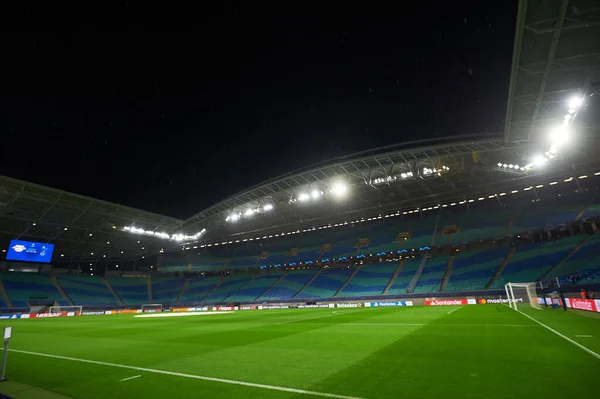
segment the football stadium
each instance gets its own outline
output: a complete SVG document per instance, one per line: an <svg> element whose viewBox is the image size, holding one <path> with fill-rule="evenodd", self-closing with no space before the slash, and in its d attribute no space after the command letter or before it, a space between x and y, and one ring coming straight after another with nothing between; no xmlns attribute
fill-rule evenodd
<svg viewBox="0 0 600 399"><path fill-rule="evenodd" d="M172 218L7 177L0 177L0 307L0 323L4 331L4 361L0 391L7 398L135 398L139 397L282 398L494 398L591 397L600 387L597 380L600 363L600 254L600 15L595 1L520 1L507 106L504 132L411 142L366 151L296 170L248 188L185 219Z"/></svg>

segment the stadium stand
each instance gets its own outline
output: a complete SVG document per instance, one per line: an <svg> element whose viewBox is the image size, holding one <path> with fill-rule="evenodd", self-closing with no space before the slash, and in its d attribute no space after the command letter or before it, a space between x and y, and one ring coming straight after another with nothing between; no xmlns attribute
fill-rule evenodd
<svg viewBox="0 0 600 399"><path fill-rule="evenodd" d="M536 281L548 271L553 266L564 259L583 238L580 236L575 236L556 241L524 245L519 247L505 268L501 276L492 284L491 288L495 289L499 289L509 282L517 282Z"/></svg>
<svg viewBox="0 0 600 399"><path fill-rule="evenodd" d="M150 299L148 293L147 278L119 277L107 277L107 281L113 289L119 296L126 305L138 305L150 303Z"/></svg>
<svg viewBox="0 0 600 399"><path fill-rule="evenodd" d="M397 263L389 263L387 264L368 266L364 266L358 271L341 292L337 295L338 297L351 296L382 295L397 267Z"/></svg>
<svg viewBox="0 0 600 399"><path fill-rule="evenodd" d="M272 270L274 271L257 276L232 295L226 299L229 302L254 301L266 291L282 277L287 273L283 270Z"/></svg>
<svg viewBox="0 0 600 399"><path fill-rule="evenodd" d="M308 269L304 270L297 270L289 273L274 286L269 289L266 293L259 298L261 300L290 299L304 287L317 272L317 269Z"/></svg>
<svg viewBox="0 0 600 399"><path fill-rule="evenodd" d="M28 302L32 299L42 299L53 300L57 302L61 305L70 305L60 294L53 284L50 275L33 273L1 272L0 278L3 282L5 288L15 307L29 307Z"/></svg>
<svg viewBox="0 0 600 399"><path fill-rule="evenodd" d="M62 274L57 276L58 281L65 292L76 305L97 306L110 306L119 305L118 301L107 288L102 278L95 276Z"/></svg>
<svg viewBox="0 0 600 399"><path fill-rule="evenodd" d="M422 260L421 258L417 258L413 259L408 259L403 262L402 268L400 272L397 277L388 290L387 295L398 295L405 294L407 290L408 286L416 271L419 265Z"/></svg>
<svg viewBox="0 0 600 399"><path fill-rule="evenodd" d="M452 274L450 276L445 291L451 292L456 291L463 291L480 290L484 288L508 254L509 250L505 248L497 249L483 251L460 253L455 256Z"/></svg>
<svg viewBox="0 0 600 399"><path fill-rule="evenodd" d="M213 290L219 283L223 278L220 276L203 277L190 278L186 289L181 296L179 302L181 304L187 304L192 305L197 304Z"/></svg>
<svg viewBox="0 0 600 399"><path fill-rule="evenodd" d="M233 294L238 290L251 279L255 276L254 275L244 274L239 275L231 275L224 279L219 286L214 289L208 296L200 302L208 304L213 303L219 303L223 301L228 297Z"/></svg>
<svg viewBox="0 0 600 399"><path fill-rule="evenodd" d="M438 292L440 288L443 277L448 264L449 258L448 256L440 256L432 258L428 261L418 282L413 292L416 293L421 293Z"/></svg>
<svg viewBox="0 0 600 399"><path fill-rule="evenodd" d="M152 287L152 303L171 304L175 304L184 285L185 280L180 278L167 278L153 277L151 281Z"/></svg>
<svg viewBox="0 0 600 399"><path fill-rule="evenodd" d="M324 269L315 280L296 296L296 298L304 298L308 299L313 298L326 298L333 297L338 290L348 278L352 272L352 268L343 268L339 269Z"/></svg>

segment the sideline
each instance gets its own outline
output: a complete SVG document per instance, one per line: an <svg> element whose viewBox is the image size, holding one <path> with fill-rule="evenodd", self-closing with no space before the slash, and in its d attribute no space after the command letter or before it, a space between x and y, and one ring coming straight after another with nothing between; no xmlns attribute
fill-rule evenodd
<svg viewBox="0 0 600 399"><path fill-rule="evenodd" d="M294 393L308 395L341 399L364 399L364 398L319 392L299 389L279 386L270 385L218 378L163 370L146 368L106 362L83 359L42 353L12 349L7 351L36 356L79 362L133 370L187 378L242 386Z"/></svg>
<svg viewBox="0 0 600 399"><path fill-rule="evenodd" d="M532 317L516 309L514 310L543 327L576 346L590 354L600 360L600 354L599 354L584 346L562 334Z"/></svg>

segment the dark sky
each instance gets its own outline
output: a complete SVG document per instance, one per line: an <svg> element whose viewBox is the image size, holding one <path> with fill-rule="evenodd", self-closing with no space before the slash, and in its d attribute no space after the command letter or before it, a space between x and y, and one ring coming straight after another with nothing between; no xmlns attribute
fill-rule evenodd
<svg viewBox="0 0 600 399"><path fill-rule="evenodd" d="M155 11L125 2L98 10L71 10L65 14L55 9L23 9L11 14L0 40L0 174L176 217L187 217L242 189L291 170L354 152L405 141L471 133L498 132L503 129L516 16L516 1L478 0L474 1L420 1L388 8L362 2L357 9L347 5L323 8L295 6L261 8L253 2L247 6L207 9L196 2L195 7L176 2Z"/></svg>

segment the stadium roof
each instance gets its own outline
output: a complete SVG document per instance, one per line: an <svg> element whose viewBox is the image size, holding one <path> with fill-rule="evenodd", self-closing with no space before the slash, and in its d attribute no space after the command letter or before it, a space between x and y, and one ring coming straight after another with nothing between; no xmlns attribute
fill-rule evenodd
<svg viewBox="0 0 600 399"><path fill-rule="evenodd" d="M593 137L582 137L579 142L562 151L559 156L538 167L524 170L524 164L542 150L537 143L505 142L501 135L450 138L441 142L415 142L393 148L377 149L368 154L337 159L331 163L288 174L250 188L215 205L187 220L183 227L187 231L196 231L204 227L208 231L206 239L212 240L253 235L257 233L282 232L336 222L401 210L415 209L454 200L460 201L471 197L510 189L516 185L522 185L578 171L596 171L600 154L600 141ZM344 196L336 193L336 186L345 188Z"/></svg>
<svg viewBox="0 0 600 399"><path fill-rule="evenodd" d="M588 105L587 110L582 110L574 130L584 135L597 132L600 125L599 101L600 87L600 17L600 2L594 0L521 0L519 4L513 58L512 75L509 87L509 97L506 120L505 137L506 141L526 141L543 137L548 130L562 122L561 107L574 96L587 97Z"/></svg>
<svg viewBox="0 0 600 399"><path fill-rule="evenodd" d="M60 244L56 248L55 259L60 258L62 253L66 259L78 258L91 259L114 259L136 257L146 253L156 253L165 245L170 245L162 240L143 240L138 236L125 233L117 227L139 224L149 226L158 231L174 232L182 225L183 221L176 219L63 191L30 183L7 177L0 176L0 236L2 245L7 245L10 239L27 239Z"/></svg>

